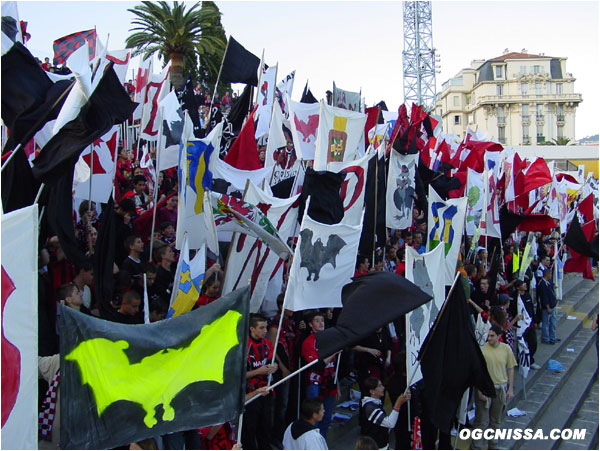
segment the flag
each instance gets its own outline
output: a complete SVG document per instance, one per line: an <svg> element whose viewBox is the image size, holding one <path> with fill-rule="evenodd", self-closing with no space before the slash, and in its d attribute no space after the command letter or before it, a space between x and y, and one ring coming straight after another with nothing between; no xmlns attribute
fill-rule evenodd
<svg viewBox="0 0 600 451"><path fill-rule="evenodd" d="M55 40L53 43L53 49L54 53L53 64L54 66L65 63L69 56L79 48L87 44L88 53L90 62L95 57L96 53L96 42L97 36L95 28L88 30L74 33Z"/></svg>
<svg viewBox="0 0 600 451"><path fill-rule="evenodd" d="M120 83L114 71L110 68L103 74L102 79L90 98L81 109L77 117L68 123L44 146L35 160L33 170L35 177L45 183L72 170L76 160L83 149L106 133L111 127L124 121L130 116L135 106Z"/></svg>
<svg viewBox="0 0 600 451"><path fill-rule="evenodd" d="M526 272L533 259L537 254L537 243L534 232L529 232L526 245L523 253L520 265L519 274L518 278L522 280L524 279L525 272Z"/></svg>
<svg viewBox="0 0 600 451"><path fill-rule="evenodd" d="M270 123L274 101L276 85L277 69L277 65L269 67L264 65L259 82L257 101L257 108L254 116L257 120L255 132L255 138L257 139L269 132Z"/></svg>
<svg viewBox="0 0 600 451"><path fill-rule="evenodd" d="M84 150L81 154L76 165L75 174L82 174L79 178L75 175L74 180L75 197L82 199L88 199L100 203L107 203L112 191L114 182L117 156L116 152L119 139L119 126L115 125L106 133L101 137L95 140L92 145ZM93 170L90 195L90 172L93 166Z"/></svg>
<svg viewBox="0 0 600 451"><path fill-rule="evenodd" d="M411 227L413 219L412 215L415 190L415 176L419 158L418 154L412 155L402 155L396 151L391 151L389 163L389 169L387 181L386 200L386 226L393 229L405 229Z"/></svg>
<svg viewBox="0 0 600 451"><path fill-rule="evenodd" d="M163 123L161 131L161 135L157 151L157 160L158 170L161 171L177 166L179 157L179 149L184 130L184 115L176 96L175 91L171 91L159 102L159 118Z"/></svg>
<svg viewBox="0 0 600 451"><path fill-rule="evenodd" d="M200 296L205 273L206 255L205 246L202 246L197 252L193 259L190 259L188 241L186 236L181 251L176 273L170 304L166 318L175 317L191 311Z"/></svg>
<svg viewBox="0 0 600 451"><path fill-rule="evenodd" d="M367 154L361 158L345 164L339 172L345 175L341 188L340 193L344 211L343 222L347 224L358 224L361 220L363 213L369 161L375 156L375 152Z"/></svg>
<svg viewBox="0 0 600 451"><path fill-rule="evenodd" d="M151 74L153 73L153 58L150 57L141 61L136 74L134 82L135 85L134 100L139 104L133 114L133 121L141 120L144 100L147 85L150 81Z"/></svg>
<svg viewBox="0 0 600 451"><path fill-rule="evenodd" d="M293 311L327 307L342 307L341 297L342 287L349 283L354 272L362 222L357 225L348 225L344 224L326 225L315 221L305 214L300 227L299 237L290 271L288 286L285 295L285 304L287 308Z"/></svg>
<svg viewBox="0 0 600 451"><path fill-rule="evenodd" d="M142 106L142 112L140 126L140 137L148 141L157 141L158 137L159 121L159 104L168 94L170 90L170 81L169 77L171 66L170 61L160 74L152 74L145 88Z"/></svg>
<svg viewBox="0 0 600 451"><path fill-rule="evenodd" d="M428 200L429 200L428 223L428 250L432 250L437 246L439 242L443 242L445 247L445 269L446 277L445 281L446 285L451 285L454 278L463 233L467 201L466 197L444 201L440 198L436 191L430 186Z"/></svg>
<svg viewBox="0 0 600 451"><path fill-rule="evenodd" d="M293 101L288 99L290 118L290 123L294 144L294 148L298 157L304 160L313 160L315 155L315 150L317 131L319 124L320 107L319 103L302 103Z"/></svg>
<svg viewBox="0 0 600 451"><path fill-rule="evenodd" d="M297 160L294 154L289 154L287 147L287 140L283 130L286 129L289 138L289 130L284 125L284 115L279 107L272 109L271 127L270 125L265 155L265 166L275 167L273 176L271 181L271 185L279 183L283 179L296 175L298 165L295 164ZM297 168L292 169L295 165Z"/></svg>
<svg viewBox="0 0 600 451"><path fill-rule="evenodd" d="M521 315L524 317L517 322L517 341L519 372L523 378L527 378L531 365L531 358L529 348L526 340L524 336L532 321L532 319L529 315L519 294L517 301L517 315Z"/></svg>
<svg viewBox="0 0 600 451"><path fill-rule="evenodd" d="M198 112L200 106L197 102L193 84L192 82L192 78L188 76L185 83L183 92L181 94L181 106L184 111L187 111L190 118L193 124L194 134L197 138L203 137L199 134L202 133L199 116L199 110Z"/></svg>
<svg viewBox="0 0 600 451"><path fill-rule="evenodd" d="M176 247L181 250L185 231L188 235L187 238L192 249L199 249L204 242L214 252L218 252L218 246L212 217L206 217L212 214L211 208L206 209L207 201L207 194L212 188L215 164L218 159L218 146L222 129L221 123L205 138L200 140L186 141L180 147L180 161L178 167L179 192L178 211L178 224L176 238Z"/></svg>
<svg viewBox="0 0 600 451"><path fill-rule="evenodd" d="M386 174L385 145L383 142L378 149L376 158L369 160L364 205L365 205L364 224L360 240L360 252L364 255L371 255L376 247L384 248L387 239L386 218Z"/></svg>
<svg viewBox="0 0 600 451"><path fill-rule="evenodd" d="M258 83L258 73L260 62L259 58L247 50L230 35L224 56L221 71L221 81L224 83L245 83L256 87Z"/></svg>
<svg viewBox="0 0 600 451"><path fill-rule="evenodd" d="M228 195L211 192L209 198L210 203L212 207L212 212L216 228L218 232L238 232L243 233L257 237L267 246L271 248L281 258L285 260L293 253L286 242L286 238L281 237L276 228L258 206L249 203Z"/></svg>
<svg viewBox="0 0 600 451"><path fill-rule="evenodd" d="M336 86L335 82L333 82L333 100L332 105L338 108L344 109L357 112L361 112L361 93L348 91L341 89Z"/></svg>
<svg viewBox="0 0 600 451"><path fill-rule="evenodd" d="M345 347L356 344L380 328L421 306L430 300L431 296L403 277L393 273L375 271L362 276L353 277L351 282L342 288L342 299L343 307L335 326L316 333L316 344L320 360L324 359ZM376 311L378 315L364 315L367 310Z"/></svg>
<svg viewBox="0 0 600 451"><path fill-rule="evenodd" d="M377 131L382 130L376 126L380 125L383 126L385 132L387 129L387 124L378 124L379 119L381 110L379 106L372 106L374 107L365 108L365 114L367 114L367 118L364 131L365 133L365 145L370 145L368 144L373 143L373 147L378 147L379 143L380 142L376 141L379 137ZM373 136L371 136L371 131L374 131Z"/></svg>
<svg viewBox="0 0 600 451"><path fill-rule="evenodd" d="M485 230L485 234L490 237L501 238L499 207L499 203L497 191L498 169L499 153L486 151L484 154L484 199L483 204L485 207L485 212L482 216L482 226Z"/></svg>
<svg viewBox="0 0 600 451"><path fill-rule="evenodd" d="M564 264L564 272L581 272L586 279L595 280L592 272L590 258L598 258L598 247L597 240L593 242L595 227L595 222L591 221L581 226L576 213L570 225L564 240L569 249L571 256Z"/></svg>
<svg viewBox="0 0 600 451"><path fill-rule="evenodd" d="M351 161L355 159L358 146L361 139L367 116L364 114L330 106L321 101L320 105L319 122L315 145L315 160L313 166L315 170L327 170L332 163L339 163Z"/></svg>
<svg viewBox="0 0 600 451"><path fill-rule="evenodd" d="M8 52L15 43L26 44L23 36L24 31L19 20L17 2L9 1L4 1L1 6L2 23L1 38L1 54L3 55Z"/></svg>
<svg viewBox="0 0 600 451"><path fill-rule="evenodd" d="M248 333L248 289L243 289L225 296L205 307L175 318L144 325L125 325L101 320L61 306L58 320L61 346L61 449L108 449L164 434L223 423L237 418L244 407L245 387L244 380Z"/></svg>
<svg viewBox="0 0 600 451"><path fill-rule="evenodd" d="M262 167L258 158L258 148L255 136L254 118L255 108L248 118L239 134L229 149L226 156L223 160L228 164L238 169L245 170L256 170Z"/></svg>
<svg viewBox="0 0 600 451"><path fill-rule="evenodd" d="M269 281L273 279L277 270L283 266L284 261L269 247L264 245L262 241L244 233L236 233L233 238L225 272L225 279L223 283L223 293L227 293L249 284L251 290L250 311L254 312L258 311L264 299ZM287 240L292 235L297 224L299 194L288 199L279 199L269 195L250 182L244 197L244 201L257 206L266 216L283 240Z"/></svg>
<svg viewBox="0 0 600 451"><path fill-rule="evenodd" d="M122 84L126 83L127 76L127 72L130 60L131 54L131 49L123 49L121 50L107 51L105 58L107 60L113 62L113 68L119 79Z"/></svg>
<svg viewBox="0 0 600 451"><path fill-rule="evenodd" d="M345 216L344 204L341 198L342 185L347 175L341 171L338 173L327 171L315 171L309 166L306 171L300 199L300 208L299 217L301 222L306 210L313 220L325 224L336 224L341 222ZM312 200L309 205L308 201L309 195Z"/></svg>
<svg viewBox="0 0 600 451"><path fill-rule="evenodd" d="M482 174L478 173L470 168L467 168L468 170L466 190L467 203L466 222L466 234L471 235L475 234L475 229L479 224L481 219L483 207L483 200L484 182Z"/></svg>
<svg viewBox="0 0 600 451"><path fill-rule="evenodd" d="M23 149L20 149L13 157L6 167L3 167L2 175L0 179L3 212L6 213L29 206L33 204L41 184L34 179L31 167ZM3 156L7 158L13 153L11 151Z"/></svg>
<svg viewBox="0 0 600 451"><path fill-rule="evenodd" d="M456 283L444 309L438 316L436 327L430 330L421 348L419 356L424 383L423 394L423 408L431 423L445 433L450 433L459 404L466 389L472 387L479 389L485 396L495 397L494 385L489 375L484 357L474 334L463 288L461 283Z"/></svg>
<svg viewBox="0 0 600 451"><path fill-rule="evenodd" d="M92 259L94 283L94 290L98 305L101 317L106 318L114 309L110 302L113 297L114 284L113 277L113 271L115 260L115 248L117 240L116 221L116 215L113 198L111 197L108 202L101 215L101 222L98 230L98 234L94 254L96 256Z"/></svg>
<svg viewBox="0 0 600 451"><path fill-rule="evenodd" d="M594 195L595 194L591 193L586 196L583 200L579 202L577 206L577 210L581 215L581 223L586 223L594 220Z"/></svg>
<svg viewBox="0 0 600 451"><path fill-rule="evenodd" d="M1 104L1 116L4 123L9 130L9 135L4 146L4 151L12 150L19 144L25 145L37 131L41 129L45 123L56 118L65 100L64 94L71 86L71 81L64 80L54 83L36 61L27 48L19 43L15 43L8 53L2 55L1 74L1 89L2 93Z"/></svg>
<svg viewBox="0 0 600 451"><path fill-rule="evenodd" d="M514 192L518 196L524 194L539 187L552 182L552 176L547 164L543 158L537 157L525 170L517 174L516 179L521 178L520 182L515 181L515 189L522 184L522 187L519 192Z"/></svg>
<svg viewBox="0 0 600 451"><path fill-rule="evenodd" d="M38 337L37 328L38 266L37 262L38 248L38 205L33 205L2 215L1 241L2 245L1 290L2 348L1 357L2 362L1 401L1 443L3 449L37 449L38 405L37 389L38 369Z"/></svg>
<svg viewBox="0 0 600 451"><path fill-rule="evenodd" d="M430 301L406 314L406 374L414 383L423 377L418 362L418 357L421 346L443 305L445 298L445 272L438 270L444 266L444 247L441 242L434 250L424 254L418 254L412 247L406 246L406 279L413 283L425 293L431 297Z"/></svg>
<svg viewBox="0 0 600 451"><path fill-rule="evenodd" d="M311 91L308 87L308 81L307 81L304 89L302 94L300 102L309 104L314 103L318 103L318 101L314 96Z"/></svg>
<svg viewBox="0 0 600 451"><path fill-rule="evenodd" d="M275 90L275 99L277 104L279 104L281 110L286 118L289 116L289 111L288 98L291 98L295 77L295 69L283 79L277 86Z"/></svg>

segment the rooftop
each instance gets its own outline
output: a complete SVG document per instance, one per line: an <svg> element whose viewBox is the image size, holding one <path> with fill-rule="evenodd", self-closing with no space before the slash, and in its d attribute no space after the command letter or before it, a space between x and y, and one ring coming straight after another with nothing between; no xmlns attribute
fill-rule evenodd
<svg viewBox="0 0 600 451"><path fill-rule="evenodd" d="M509 52L497 57L493 58L487 61L501 61L509 59L528 59L537 58L552 59L553 57L546 56L542 54L541 55L531 54L519 52Z"/></svg>

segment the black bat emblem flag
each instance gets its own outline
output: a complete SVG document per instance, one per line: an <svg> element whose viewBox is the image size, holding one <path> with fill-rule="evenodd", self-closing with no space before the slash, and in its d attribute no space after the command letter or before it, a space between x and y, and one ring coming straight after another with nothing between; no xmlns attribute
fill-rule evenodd
<svg viewBox="0 0 600 451"><path fill-rule="evenodd" d="M310 282L312 275L314 281L318 281L320 271L325 264L330 263L336 269L336 257L340 251L347 243L341 238L335 234L330 235L327 240L327 245L324 246L322 241L319 237L314 244L312 243L313 231L309 229L304 229L299 234L301 238L300 251L300 259L301 257L300 268L305 267L308 271L308 276L306 280Z"/></svg>

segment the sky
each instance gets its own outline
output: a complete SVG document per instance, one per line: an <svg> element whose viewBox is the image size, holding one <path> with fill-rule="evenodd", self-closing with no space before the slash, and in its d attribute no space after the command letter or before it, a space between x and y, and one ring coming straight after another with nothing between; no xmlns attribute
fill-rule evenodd
<svg viewBox="0 0 600 451"><path fill-rule="evenodd" d="M278 80L296 69L293 99L298 100L306 81L317 98L322 98L335 80L337 87L351 91L362 91L368 107L384 99L390 110L396 110L403 99L402 69L403 31L403 2L381 1L322 2L310 1L293 2L269 1L217 1L225 31L258 57L264 52L266 64L278 64ZM567 69L575 78L575 92L582 94L583 101L576 110L576 139L595 134L599 131L598 106L600 102L598 83L600 71L600 56L598 39L599 3L594 1L435 1L432 4L433 44L440 59L440 72L436 76L438 93L442 84L476 59L489 59L502 55L505 49L557 57L567 57ZM65 35L95 27L104 43L108 36L108 47L112 50L122 49L131 28L132 14L126 11L140 2L108 1L63 2L47 1L18 2L20 19L28 22L28 32L32 35L27 47L38 57L52 56L52 41Z"/></svg>

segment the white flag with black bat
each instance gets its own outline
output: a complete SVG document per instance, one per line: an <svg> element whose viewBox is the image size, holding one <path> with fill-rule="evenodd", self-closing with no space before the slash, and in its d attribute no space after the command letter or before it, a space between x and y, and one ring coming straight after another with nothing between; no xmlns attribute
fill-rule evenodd
<svg viewBox="0 0 600 451"><path fill-rule="evenodd" d="M342 307L341 292L343 286L350 282L354 272L356 258L362 227L362 218L359 225L334 224L332 225L322 224L313 220L305 213L300 229L298 242L296 247L285 297L286 308L295 311L310 309L330 307ZM309 211L307 202L305 212Z"/></svg>
<svg viewBox="0 0 600 451"><path fill-rule="evenodd" d="M524 318L517 322L517 333L518 355L519 372L523 378L527 378L531 365L531 358L529 348L524 336L526 331L530 325L532 320L524 305L524 303L519 295L517 305L517 314L522 316Z"/></svg>

